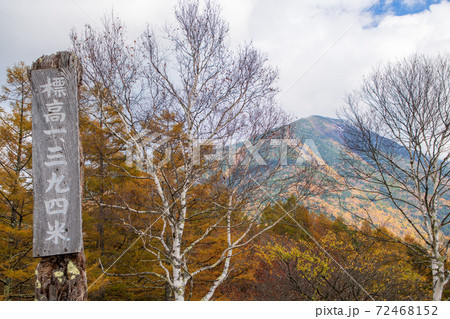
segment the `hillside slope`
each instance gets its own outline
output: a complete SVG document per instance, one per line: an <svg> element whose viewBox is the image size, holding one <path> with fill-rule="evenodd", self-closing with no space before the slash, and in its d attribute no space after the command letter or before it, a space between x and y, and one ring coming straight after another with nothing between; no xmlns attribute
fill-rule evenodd
<svg viewBox="0 0 450 319"><path fill-rule="evenodd" d="M397 210L389 200L369 200L364 192L360 192L339 187L338 191L326 191L319 195L315 195L306 199L304 203L310 210L323 213L333 218L342 217L350 224L360 224L363 219L369 219L379 226L384 226L399 236L411 235L416 237L412 228L404 217ZM313 158L324 167L324 171L338 184L342 181L344 174L342 163L342 157L345 150L342 134L341 121L334 119L318 116L310 116L310 117L297 120L289 125L291 136L301 141L303 150L305 149L314 154ZM410 211L410 218L420 225L420 218L417 212ZM294 162L290 161L283 174L290 171ZM370 165L356 154L351 154L366 164ZM289 196L291 192L287 192L284 196Z"/></svg>

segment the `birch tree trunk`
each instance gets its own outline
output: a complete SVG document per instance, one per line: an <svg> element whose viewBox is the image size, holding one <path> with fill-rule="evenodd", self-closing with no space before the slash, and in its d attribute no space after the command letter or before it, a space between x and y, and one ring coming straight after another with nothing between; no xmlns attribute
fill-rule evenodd
<svg viewBox="0 0 450 319"><path fill-rule="evenodd" d="M433 280L433 299L434 301L438 301L442 299L442 295L444 287L446 283L444 273L444 267L443 262L435 259L433 259L431 263L432 272Z"/></svg>

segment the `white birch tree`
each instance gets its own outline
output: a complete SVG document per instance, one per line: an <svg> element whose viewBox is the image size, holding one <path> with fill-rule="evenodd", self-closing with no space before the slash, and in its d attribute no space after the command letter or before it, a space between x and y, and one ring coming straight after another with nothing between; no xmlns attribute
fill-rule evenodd
<svg viewBox="0 0 450 319"><path fill-rule="evenodd" d="M230 49L228 25L220 18L220 9L212 2L183 1L175 9L176 24L165 28L163 38L149 28L139 40L130 45L125 40L125 28L117 18L106 19L103 32L87 26L83 34L72 33L73 48L82 60L86 87L102 87L109 95L108 106L114 109L113 120L102 122L102 130L108 130L128 144L133 151L130 155L144 173L134 177L129 171L123 172L127 177L150 180L152 187L148 191L147 209L135 208L124 200L116 205L98 203L113 209L121 210L126 214L144 216L137 221L131 217L123 219L123 224L139 235L145 249L153 257L151 271L137 271L115 276L146 276L162 282L169 288L174 300L185 300L187 288L192 286L195 278L208 271L215 271L216 277L211 281L203 300L210 300L219 286L226 280L233 268L233 257L252 242L257 236L277 223L283 216L261 223L261 216L267 201L261 199L260 183L272 191L281 192L280 183L270 181L281 165L253 165L261 160L259 152L264 137L277 135L282 138L288 138L277 128L287 124L288 118L275 104L277 71L268 65L267 58L250 44L246 44L235 50ZM219 233L225 238L219 253L208 261L196 264L192 262L206 241L217 238ZM224 144L228 153L225 161L207 161ZM247 141L235 151L230 153L237 141ZM200 185L209 185L208 191L199 194ZM122 129L117 130L117 122Z"/></svg>
<svg viewBox="0 0 450 319"><path fill-rule="evenodd" d="M449 198L450 166L450 61L448 56L429 57L420 55L415 55L402 61L381 67L364 80L361 88L348 96L343 115L344 131L343 136L349 151L357 153L362 158L346 161L352 173L348 176L353 188L358 188L368 194L373 200L389 200L414 230L421 242L426 248L426 256L429 261L433 279L433 300L441 300L443 291L450 278L450 273L446 266L448 256L449 238L444 232L450 222Z"/></svg>

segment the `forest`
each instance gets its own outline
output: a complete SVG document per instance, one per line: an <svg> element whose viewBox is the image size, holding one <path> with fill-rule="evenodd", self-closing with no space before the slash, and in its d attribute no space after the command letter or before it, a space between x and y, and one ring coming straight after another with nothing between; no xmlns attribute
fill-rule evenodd
<svg viewBox="0 0 450 319"><path fill-rule="evenodd" d="M430 57L416 55L380 68L364 80L360 90L348 95L341 114L343 150L340 169L326 164L289 129L293 119L276 103L278 71L268 63L267 57L250 43L235 48L230 45L228 25L221 17L220 8L210 1L200 8L198 3L185 1L175 9L176 24L158 32L148 27L139 39L128 41L125 26L114 14L106 17L102 29L89 26L70 34L73 52L81 62L83 81L78 93L83 185L82 207L84 255L86 259L87 300L317 300L446 300L450 298L448 249L450 214L448 210L450 127L450 60L448 56ZM34 275L40 259L32 257L33 243L32 92L29 77L30 65L20 61L6 70L6 83L0 95L0 300L35 300L35 290L42 288ZM326 211L317 211L309 204L319 196L323 202L330 193L341 195L349 193L371 202L388 201L400 221L409 227L406 233L395 233L388 223L378 223L349 197L345 199L348 219ZM299 155L310 160L292 164Z"/></svg>

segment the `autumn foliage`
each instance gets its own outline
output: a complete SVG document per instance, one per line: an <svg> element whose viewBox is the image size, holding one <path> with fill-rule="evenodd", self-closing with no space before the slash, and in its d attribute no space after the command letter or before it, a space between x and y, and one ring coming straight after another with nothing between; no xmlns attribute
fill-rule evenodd
<svg viewBox="0 0 450 319"><path fill-rule="evenodd" d="M408 250L401 244L393 243L391 237L382 236L365 224L359 229L346 225L341 219L331 220L322 215L311 214L305 208L298 208L293 214L295 221L291 219L280 225L269 235L264 237L251 253L252 261L246 276L230 282L221 290L223 298L235 300L402 300L421 300L430 298L430 291L427 287L429 274L418 268ZM292 198L285 203L279 203L268 209L268 215L279 209L289 209L293 200Z"/></svg>
<svg viewBox="0 0 450 319"><path fill-rule="evenodd" d="M260 228L287 210L293 218L287 217L261 235L252 243L233 250L231 269L225 282L217 291L213 299L220 300L372 300L419 300L430 299L430 275L420 258L407 247L396 242L394 235L371 229L368 224L349 226L342 219L331 220L323 214L316 215L300 205L295 197L265 207ZM162 221L149 212L159 204L153 181L138 177L141 173L136 166L127 166L124 142L102 127L114 127L117 132L123 129L113 108L109 107L102 86L89 89L83 87L80 120L85 167L84 173L83 228L90 300L173 300L173 295L164 279L160 265L139 234L151 225L153 231L160 232L165 226ZM25 65L21 63L7 70L7 86L3 87L1 97L4 107L0 112L0 261L0 299L5 300L25 300L33 298L34 272L37 260L31 258L32 238L31 128L31 100ZM223 202L228 190L220 182L223 172L209 175L192 188L192 196L183 246L187 247L206 231L214 218L221 213L214 201ZM188 255L189 264L198 268L208 264L225 250L227 236L224 220L212 232L210 236ZM206 293L211 282L220 275L220 268L213 268L202 273L189 283L186 294L188 300L198 300ZM157 119L159 129L179 140L183 139L179 126L173 124L174 115L168 113ZM236 225L245 225L247 214L237 212L232 215ZM174 153L173 161L183 161ZM420 248L412 237L408 241ZM168 173L167 179L175 178ZM168 261L165 267L171 269Z"/></svg>
<svg viewBox="0 0 450 319"><path fill-rule="evenodd" d="M0 100L5 107L0 109L0 274L1 300L33 299L34 271L37 262L30 258L32 246L32 205L31 164L31 93L25 63L20 63L11 68L8 68L7 73L6 85L1 89Z"/></svg>

